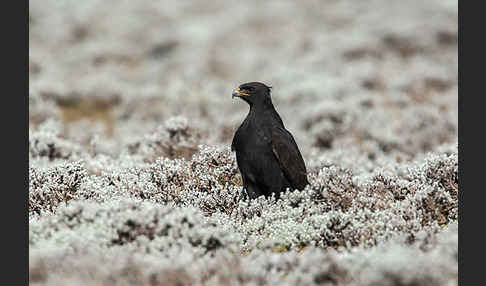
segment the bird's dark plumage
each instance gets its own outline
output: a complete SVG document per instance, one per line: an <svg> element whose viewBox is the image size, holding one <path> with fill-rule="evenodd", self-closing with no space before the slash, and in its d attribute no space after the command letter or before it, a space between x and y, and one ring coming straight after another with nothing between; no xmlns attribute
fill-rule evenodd
<svg viewBox="0 0 486 286"><path fill-rule="evenodd" d="M274 193L278 199L280 192L286 191L286 188L302 190L308 183L305 164L297 145L291 133L285 129L282 120L272 104L269 87L262 83L256 82L251 82L240 85L231 96L241 98L250 105L250 110L246 118L236 132L232 142L232 150L236 151L237 164L242 176L244 186L250 198L255 198L263 195L267 197Z"/></svg>

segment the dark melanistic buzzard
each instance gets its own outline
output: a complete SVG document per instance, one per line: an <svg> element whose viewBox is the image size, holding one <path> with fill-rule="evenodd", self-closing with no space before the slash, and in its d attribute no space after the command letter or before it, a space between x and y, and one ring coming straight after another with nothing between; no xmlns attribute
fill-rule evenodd
<svg viewBox="0 0 486 286"><path fill-rule="evenodd" d="M264 195L266 198L273 193L278 197L286 188L302 190L308 183L305 164L297 145L291 133L285 128L281 118L273 106L270 94L270 87L258 82L251 82L240 85L233 93L231 97L239 97L249 104L250 110L246 118L236 132L232 142L232 150L236 151L237 163L242 176L244 187L251 199Z"/></svg>

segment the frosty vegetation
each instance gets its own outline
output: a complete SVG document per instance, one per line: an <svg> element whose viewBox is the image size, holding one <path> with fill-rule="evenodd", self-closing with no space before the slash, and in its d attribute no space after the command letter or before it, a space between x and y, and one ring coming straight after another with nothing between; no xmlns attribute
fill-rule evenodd
<svg viewBox="0 0 486 286"><path fill-rule="evenodd" d="M262 1L238 2L84 1L73 4L50 0L29 2L29 280L32 285L458 285L458 199L459 193L457 132L457 1L411 1L404 3L383 0L351 1ZM244 82L258 80L273 86L273 101L287 128L294 134L307 166L310 185L303 190L285 192L280 200L260 198L250 201L245 195L234 155L229 148L233 134L249 109L245 103L231 99L231 89Z"/></svg>

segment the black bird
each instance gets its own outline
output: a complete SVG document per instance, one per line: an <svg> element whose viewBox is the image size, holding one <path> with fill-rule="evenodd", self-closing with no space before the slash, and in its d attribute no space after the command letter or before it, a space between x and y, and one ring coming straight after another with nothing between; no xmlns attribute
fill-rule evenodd
<svg viewBox="0 0 486 286"><path fill-rule="evenodd" d="M269 197L274 192L277 199L286 188L302 190L308 183L305 164L297 145L291 133L285 128L281 118L273 106L270 94L271 88L262 83L256 82L241 84L232 94L232 98L239 97L250 105L250 110L246 118L236 132L233 139L231 149L236 152L237 164L242 176L244 187L251 199L256 198L262 195Z"/></svg>

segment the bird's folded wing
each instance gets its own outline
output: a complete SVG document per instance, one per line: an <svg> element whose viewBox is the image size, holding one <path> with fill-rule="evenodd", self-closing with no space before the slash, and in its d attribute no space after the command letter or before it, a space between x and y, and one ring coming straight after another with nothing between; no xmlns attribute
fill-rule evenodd
<svg viewBox="0 0 486 286"><path fill-rule="evenodd" d="M280 128L273 128L271 141L272 150L276 158L277 159L284 174L293 187L301 190L308 184L305 164L297 145L292 135L287 130Z"/></svg>

